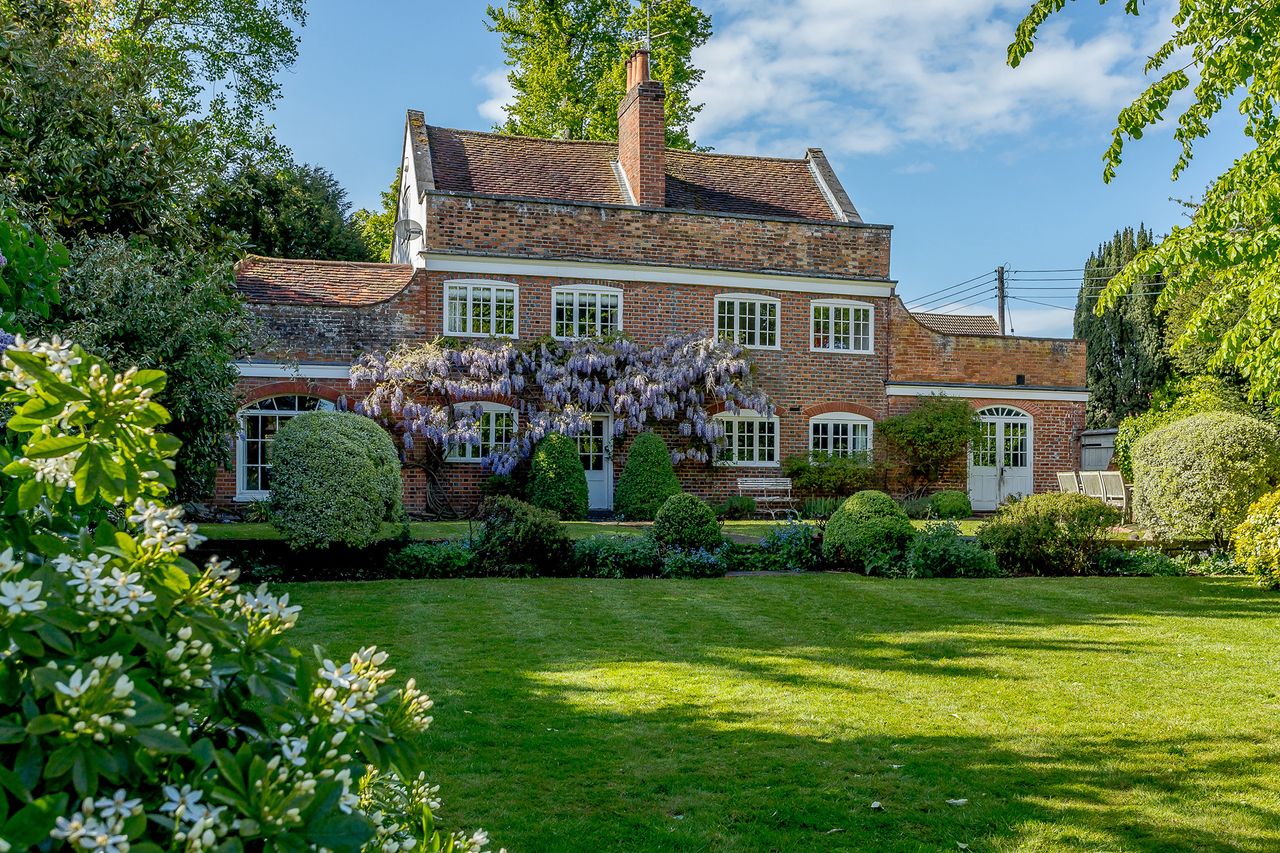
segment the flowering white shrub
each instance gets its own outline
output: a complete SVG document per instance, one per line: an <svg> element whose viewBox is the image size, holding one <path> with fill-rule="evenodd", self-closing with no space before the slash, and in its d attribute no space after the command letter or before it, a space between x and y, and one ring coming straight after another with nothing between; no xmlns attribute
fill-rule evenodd
<svg viewBox="0 0 1280 853"><path fill-rule="evenodd" d="M681 443L671 451L673 461L706 461L723 442L724 426L713 418L710 404L721 404L729 413L746 408L770 416L774 409L767 396L754 385L753 366L745 346L708 335L673 336L647 349L626 338L584 339L567 342L540 340L529 346L495 339L454 347L441 340L403 346L385 355L365 355L351 368L352 383L371 382L375 387L361 404L362 411L375 416L390 415L400 419L410 446L414 434L429 440L437 449L462 446L486 447L485 463L495 474L508 474L549 433L577 436L589 430L594 411L613 412L615 435L639 431L658 422L673 422ZM520 425L508 444L487 447L480 427L483 411L478 401L510 398L520 409ZM536 386L538 395L521 395L526 389Z"/></svg>
<svg viewBox="0 0 1280 853"><path fill-rule="evenodd" d="M114 853L172 850L481 851L488 842L483 833L442 835L436 828L437 790L417 773L418 760L407 741L430 725L431 702L412 682L395 688L386 654L368 646L344 661L304 656L286 644L300 608L266 588L239 590L232 570L217 560L198 568L183 555L200 539L179 510L160 503L172 483L176 440L156 431L169 415L151 399L166 381L161 371L114 372L102 361L63 341L27 342L15 340L0 362L0 401L16 408L7 426L22 439L0 451L0 782L0 853L30 849Z"/></svg>

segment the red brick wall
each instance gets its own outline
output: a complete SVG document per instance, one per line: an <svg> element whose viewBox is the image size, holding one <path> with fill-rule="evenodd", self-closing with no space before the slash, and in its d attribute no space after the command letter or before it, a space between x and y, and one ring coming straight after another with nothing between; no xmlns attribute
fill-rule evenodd
<svg viewBox="0 0 1280 853"><path fill-rule="evenodd" d="M886 279L889 274L891 228L857 223L822 223L685 213L677 211L567 204L535 200L516 200L432 192L427 194L426 250L431 251L527 258L593 260L750 271L778 271Z"/></svg>
<svg viewBox="0 0 1280 853"><path fill-rule="evenodd" d="M630 90L621 103L618 110L619 146L619 162L624 170L636 204L643 206L662 207L665 203L665 145L664 88L662 83L646 80Z"/></svg>
<svg viewBox="0 0 1280 853"><path fill-rule="evenodd" d="M944 335L921 325L895 297L890 318L893 350L889 373L891 382L947 382L1015 385L1017 375L1024 375L1024 385L1081 388L1085 386L1085 343L1079 340L1026 338L1016 337Z"/></svg>

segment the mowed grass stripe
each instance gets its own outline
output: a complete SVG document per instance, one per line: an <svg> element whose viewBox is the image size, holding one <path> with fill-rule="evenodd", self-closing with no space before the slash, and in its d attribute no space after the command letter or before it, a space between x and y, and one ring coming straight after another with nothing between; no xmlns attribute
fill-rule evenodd
<svg viewBox="0 0 1280 853"><path fill-rule="evenodd" d="M832 574L697 581L484 580L293 585L288 589L305 608L297 641L326 643L338 655L372 642L390 648L402 676L414 675L438 700L435 725L424 741L452 823L487 828L513 851L955 850L958 841L973 850L1280 850L1279 665L1273 650L1280 622L1280 598L1237 579L1091 579L909 582Z"/></svg>

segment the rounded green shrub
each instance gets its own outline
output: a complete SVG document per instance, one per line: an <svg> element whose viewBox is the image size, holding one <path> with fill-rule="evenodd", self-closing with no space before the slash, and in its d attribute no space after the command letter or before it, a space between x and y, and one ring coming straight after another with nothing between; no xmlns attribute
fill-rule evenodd
<svg viewBox="0 0 1280 853"><path fill-rule="evenodd" d="M283 537L293 548L323 548L336 544L359 548L367 546L379 536L383 522L403 519L401 465L395 446L387 432L373 420L350 412L316 411L294 416L279 430L272 444L271 517Z"/></svg>
<svg viewBox="0 0 1280 853"><path fill-rule="evenodd" d="M637 436L632 443L615 489L615 511L628 520L652 520L668 498L681 492L681 487L673 468L669 450L664 440L655 433L645 432Z"/></svg>
<svg viewBox="0 0 1280 853"><path fill-rule="evenodd" d="M572 541L556 513L508 496L494 496L486 499L480 509L481 529L472 544L476 559L484 574L492 576L566 576L572 574Z"/></svg>
<svg viewBox="0 0 1280 853"><path fill-rule="evenodd" d="M1261 583L1274 588L1280 586L1280 489L1261 497L1251 505L1244 521L1236 528L1234 536L1234 552L1236 564L1258 578Z"/></svg>
<svg viewBox="0 0 1280 853"><path fill-rule="evenodd" d="M1280 484L1280 432L1273 425L1240 413L1214 412L1189 416L1153 431L1138 442L1133 451L1135 522L1166 537L1191 540L1210 540L1225 544L1245 517L1252 503Z"/></svg>
<svg viewBox="0 0 1280 853"><path fill-rule="evenodd" d="M530 477L527 491L530 504L556 513L561 519L578 520L586 518L588 507L588 488L584 470L575 440L562 434L553 433L544 437L535 447L530 462Z"/></svg>
<svg viewBox="0 0 1280 853"><path fill-rule="evenodd" d="M724 540L714 513L706 503L696 496L682 493L669 497L662 505L655 516L652 531L653 538L662 546L690 551L701 549L712 551L720 547Z"/></svg>
<svg viewBox="0 0 1280 853"><path fill-rule="evenodd" d="M880 491L868 490L856 493L845 500L827 522L823 540L823 556L832 564L860 570L868 574L899 574L905 550L915 536L915 530L905 511L888 495Z"/></svg>
<svg viewBox="0 0 1280 853"><path fill-rule="evenodd" d="M963 519L971 517L973 512L970 500L967 494L961 491L953 490L945 490L934 493L929 499L930 509L933 516L940 519Z"/></svg>
<svg viewBox="0 0 1280 853"><path fill-rule="evenodd" d="M1052 575L1080 575L1097 573L1099 555L1105 544L1107 530L1122 520L1119 510L1097 499L1080 494L1045 493L1028 496L1002 507L978 531L978 542L994 554L1001 570L1009 574Z"/></svg>
<svg viewBox="0 0 1280 853"><path fill-rule="evenodd" d="M741 520L748 519L755 515L757 508L756 501L749 496L735 495L729 497L716 508L716 517L733 520Z"/></svg>
<svg viewBox="0 0 1280 853"><path fill-rule="evenodd" d="M661 572L663 563L657 543L650 536L618 535L595 535L574 542L573 558L577 575L581 577L606 578L635 578L656 576Z"/></svg>

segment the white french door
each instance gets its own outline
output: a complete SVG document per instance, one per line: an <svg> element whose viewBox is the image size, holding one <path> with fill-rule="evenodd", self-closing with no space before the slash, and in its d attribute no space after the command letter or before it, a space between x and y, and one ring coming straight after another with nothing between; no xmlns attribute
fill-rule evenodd
<svg viewBox="0 0 1280 853"><path fill-rule="evenodd" d="M969 496L974 510L993 511L1009 498L1033 493L1032 446L1033 433L1031 415L1006 405L982 409L978 413L981 429L979 437L971 446L969 456Z"/></svg>
<svg viewBox="0 0 1280 853"><path fill-rule="evenodd" d="M612 418L606 414L592 417L590 430L577 437L578 446L586 476L588 491L588 504L590 510L611 510L613 505L612 430Z"/></svg>

